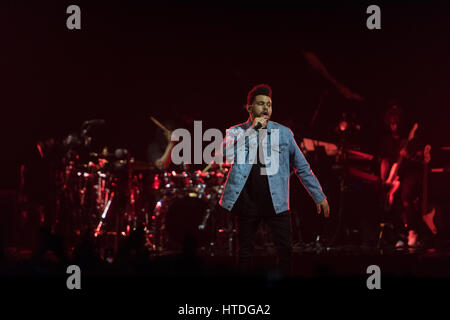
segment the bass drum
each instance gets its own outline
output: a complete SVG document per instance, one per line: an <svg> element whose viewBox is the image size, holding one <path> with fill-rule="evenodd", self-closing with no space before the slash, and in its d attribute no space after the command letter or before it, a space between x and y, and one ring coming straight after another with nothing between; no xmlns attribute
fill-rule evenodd
<svg viewBox="0 0 450 320"><path fill-rule="evenodd" d="M165 217L165 232L166 236L165 247L170 250L179 249L183 248L187 246L196 248L207 247L210 243L214 241L216 229L214 219L214 205L209 201L193 196L188 195L183 197L178 197L170 201Z"/></svg>

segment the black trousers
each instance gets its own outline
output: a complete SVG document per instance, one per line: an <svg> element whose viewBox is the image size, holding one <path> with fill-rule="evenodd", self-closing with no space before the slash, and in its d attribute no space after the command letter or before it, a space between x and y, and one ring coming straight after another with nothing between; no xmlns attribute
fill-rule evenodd
<svg viewBox="0 0 450 320"><path fill-rule="evenodd" d="M277 252L278 267L282 274L289 275L291 271L291 259L292 255L291 234L290 215L289 210L280 214L264 216L248 215L242 213L238 214L238 240L239 246L238 257L239 269L243 272L247 272L251 270L251 265L255 234L261 221L264 220L270 228L272 236Z"/></svg>

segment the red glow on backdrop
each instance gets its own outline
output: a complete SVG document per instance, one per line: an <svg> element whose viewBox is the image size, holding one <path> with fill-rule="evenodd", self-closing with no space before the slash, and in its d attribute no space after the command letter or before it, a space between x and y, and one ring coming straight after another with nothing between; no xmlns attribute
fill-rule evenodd
<svg viewBox="0 0 450 320"><path fill-rule="evenodd" d="M39 144L38 142L37 147L38 151L41 158L44 158L44 156L40 142Z"/></svg>

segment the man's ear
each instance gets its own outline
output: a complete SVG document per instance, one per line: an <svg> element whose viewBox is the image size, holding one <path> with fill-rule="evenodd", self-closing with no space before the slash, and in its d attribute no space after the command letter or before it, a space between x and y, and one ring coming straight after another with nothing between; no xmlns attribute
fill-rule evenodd
<svg viewBox="0 0 450 320"><path fill-rule="evenodd" d="M246 105L246 109L250 114L252 106L248 104Z"/></svg>

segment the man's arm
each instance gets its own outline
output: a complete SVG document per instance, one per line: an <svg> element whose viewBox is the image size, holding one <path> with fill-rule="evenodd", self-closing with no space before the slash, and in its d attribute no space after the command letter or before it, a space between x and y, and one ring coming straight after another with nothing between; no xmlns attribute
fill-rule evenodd
<svg viewBox="0 0 450 320"><path fill-rule="evenodd" d="M289 154L290 158L290 162L293 166L296 174L305 188L316 203L318 213L320 214L321 210L325 211L324 212L324 216L327 217L329 216L329 206L325 195L318 180L312 171L309 164L298 146L294 138L292 131L290 131Z"/></svg>
<svg viewBox="0 0 450 320"><path fill-rule="evenodd" d="M380 166L380 176L382 181L385 181L387 179L387 175L389 170L389 160L386 158L382 158Z"/></svg>
<svg viewBox="0 0 450 320"><path fill-rule="evenodd" d="M164 153L160 158L155 161L155 165L158 169L163 170L165 170L169 168L171 161L171 157L170 159L172 149L174 145L174 141L170 141L167 145Z"/></svg>
<svg viewBox="0 0 450 320"><path fill-rule="evenodd" d="M175 143L171 140L172 131L166 130L164 133L165 136L167 141L167 144L165 148L164 152L160 157L155 160L154 161L156 167L161 170L166 170L170 166L171 160L171 152L173 148ZM152 151L155 152L155 150ZM157 146L156 149L157 151Z"/></svg>

